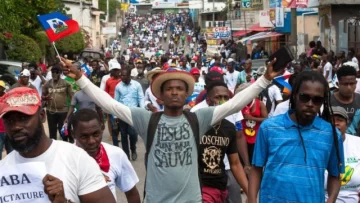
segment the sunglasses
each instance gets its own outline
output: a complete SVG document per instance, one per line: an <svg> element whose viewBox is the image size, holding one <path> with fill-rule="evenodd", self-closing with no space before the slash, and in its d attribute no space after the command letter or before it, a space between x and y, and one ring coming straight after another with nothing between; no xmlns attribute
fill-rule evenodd
<svg viewBox="0 0 360 203"><path fill-rule="evenodd" d="M299 101L303 103L306 103L310 101L311 100L314 105L319 105L323 104L323 103L325 99L324 97L318 96L311 97L310 95L302 93L300 93L299 96Z"/></svg>
<svg viewBox="0 0 360 203"><path fill-rule="evenodd" d="M50 71L53 73L60 74L60 71L54 70L56 71Z"/></svg>

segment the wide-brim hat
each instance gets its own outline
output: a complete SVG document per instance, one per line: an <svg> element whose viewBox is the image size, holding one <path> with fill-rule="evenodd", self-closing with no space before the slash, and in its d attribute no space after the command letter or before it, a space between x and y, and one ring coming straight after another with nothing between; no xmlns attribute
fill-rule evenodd
<svg viewBox="0 0 360 203"><path fill-rule="evenodd" d="M193 92L195 83L195 79L194 76L189 73L188 72L173 68L170 68L165 71L154 78L151 83L151 90L153 94L156 98L161 99L161 87L164 82L171 80L181 80L185 82L187 84L188 88L188 95L191 95Z"/></svg>
<svg viewBox="0 0 360 203"><path fill-rule="evenodd" d="M158 73L166 72L159 67L157 67L153 69L145 74L146 79L149 81L151 81L153 76Z"/></svg>

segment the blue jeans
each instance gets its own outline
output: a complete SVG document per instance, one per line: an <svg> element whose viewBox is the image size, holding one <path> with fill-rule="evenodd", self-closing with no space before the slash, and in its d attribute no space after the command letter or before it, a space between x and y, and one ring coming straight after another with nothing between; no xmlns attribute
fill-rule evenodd
<svg viewBox="0 0 360 203"><path fill-rule="evenodd" d="M137 133L135 130L135 129L125 122L121 120L120 119L119 126L121 135L121 139L122 147L123 151L129 156L129 141L130 139L130 146L131 152L136 152L137 135ZM129 138L128 137L129 135Z"/></svg>
<svg viewBox="0 0 360 203"><path fill-rule="evenodd" d="M2 158L2 152L4 147L5 147L6 153L9 154L12 150L12 148L7 137L6 138L6 134L4 132L0 132L0 161Z"/></svg>

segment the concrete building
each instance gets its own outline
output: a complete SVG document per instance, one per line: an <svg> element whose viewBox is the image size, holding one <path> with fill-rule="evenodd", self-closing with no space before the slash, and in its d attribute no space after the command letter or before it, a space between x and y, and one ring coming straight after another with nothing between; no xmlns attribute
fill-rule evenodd
<svg viewBox="0 0 360 203"><path fill-rule="evenodd" d="M65 5L69 10L67 11L67 15L78 22L85 37L87 44L87 48L100 48L101 44L101 37L100 32L101 28L100 21L100 14L103 14L104 12L98 10L98 0L62 0Z"/></svg>
<svg viewBox="0 0 360 203"><path fill-rule="evenodd" d="M319 9L319 19L320 35L320 39L323 43L324 47L335 52L343 51L347 52L349 48L355 48L356 53L360 54L360 1L358 0L311 0L309 6L318 7Z"/></svg>

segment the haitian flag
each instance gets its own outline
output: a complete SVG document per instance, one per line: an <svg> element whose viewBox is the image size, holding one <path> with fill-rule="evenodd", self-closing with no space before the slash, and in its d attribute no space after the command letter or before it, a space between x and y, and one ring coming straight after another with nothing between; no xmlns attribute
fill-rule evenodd
<svg viewBox="0 0 360 203"><path fill-rule="evenodd" d="M52 42L53 42L60 39L77 32L80 30L78 23L74 20L72 20L68 17L58 12L54 12L54 13L47 14L39 16L38 15L38 19L43 28L46 32L51 43Z"/></svg>
<svg viewBox="0 0 360 203"><path fill-rule="evenodd" d="M292 87L291 86L288 82L288 80L292 74L288 74L286 75L282 75L274 78L273 82L280 86L284 88L284 91L288 91L290 92L292 91Z"/></svg>

